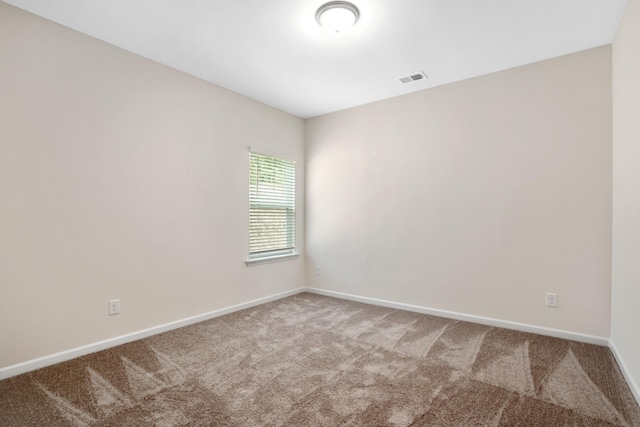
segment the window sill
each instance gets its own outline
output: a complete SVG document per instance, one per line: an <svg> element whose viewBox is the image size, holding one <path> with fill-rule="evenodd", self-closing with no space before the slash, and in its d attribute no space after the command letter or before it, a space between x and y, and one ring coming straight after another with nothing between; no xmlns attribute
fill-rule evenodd
<svg viewBox="0 0 640 427"><path fill-rule="evenodd" d="M299 253L293 253L291 254L272 256L254 259L249 260L245 260L246 266L252 266L271 263L279 262L294 259L299 257Z"/></svg>

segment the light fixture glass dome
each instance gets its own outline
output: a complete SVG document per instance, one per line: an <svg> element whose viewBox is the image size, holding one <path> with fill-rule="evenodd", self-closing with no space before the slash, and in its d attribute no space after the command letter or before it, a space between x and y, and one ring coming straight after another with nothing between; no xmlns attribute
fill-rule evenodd
<svg viewBox="0 0 640 427"><path fill-rule="evenodd" d="M334 1L325 4L320 7L316 13L316 20L329 35L336 36L340 36L348 33L359 19L359 11L357 7L351 3L342 1Z"/></svg>

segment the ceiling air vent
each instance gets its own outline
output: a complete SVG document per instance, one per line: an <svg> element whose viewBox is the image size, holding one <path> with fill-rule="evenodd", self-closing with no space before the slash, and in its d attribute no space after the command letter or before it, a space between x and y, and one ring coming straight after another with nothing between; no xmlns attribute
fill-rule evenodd
<svg viewBox="0 0 640 427"><path fill-rule="evenodd" d="M404 84L415 82L415 81L426 80L427 78L426 74L424 72L420 71L420 72L405 77L401 77L399 80Z"/></svg>

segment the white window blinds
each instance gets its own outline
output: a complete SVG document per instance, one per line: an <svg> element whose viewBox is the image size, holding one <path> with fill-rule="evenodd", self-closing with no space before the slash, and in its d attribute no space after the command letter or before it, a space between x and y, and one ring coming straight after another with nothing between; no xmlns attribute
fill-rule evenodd
<svg viewBox="0 0 640 427"><path fill-rule="evenodd" d="M249 239L249 258L251 259L290 254L294 252L295 246L295 162L250 152L250 186Z"/></svg>

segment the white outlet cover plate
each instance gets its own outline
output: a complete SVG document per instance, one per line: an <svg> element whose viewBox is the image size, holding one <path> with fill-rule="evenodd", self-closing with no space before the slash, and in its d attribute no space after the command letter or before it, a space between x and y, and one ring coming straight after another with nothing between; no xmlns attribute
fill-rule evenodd
<svg viewBox="0 0 640 427"><path fill-rule="evenodd" d="M119 299L115 299L113 300L109 300L109 315L113 315L121 313L120 312L120 301Z"/></svg>

